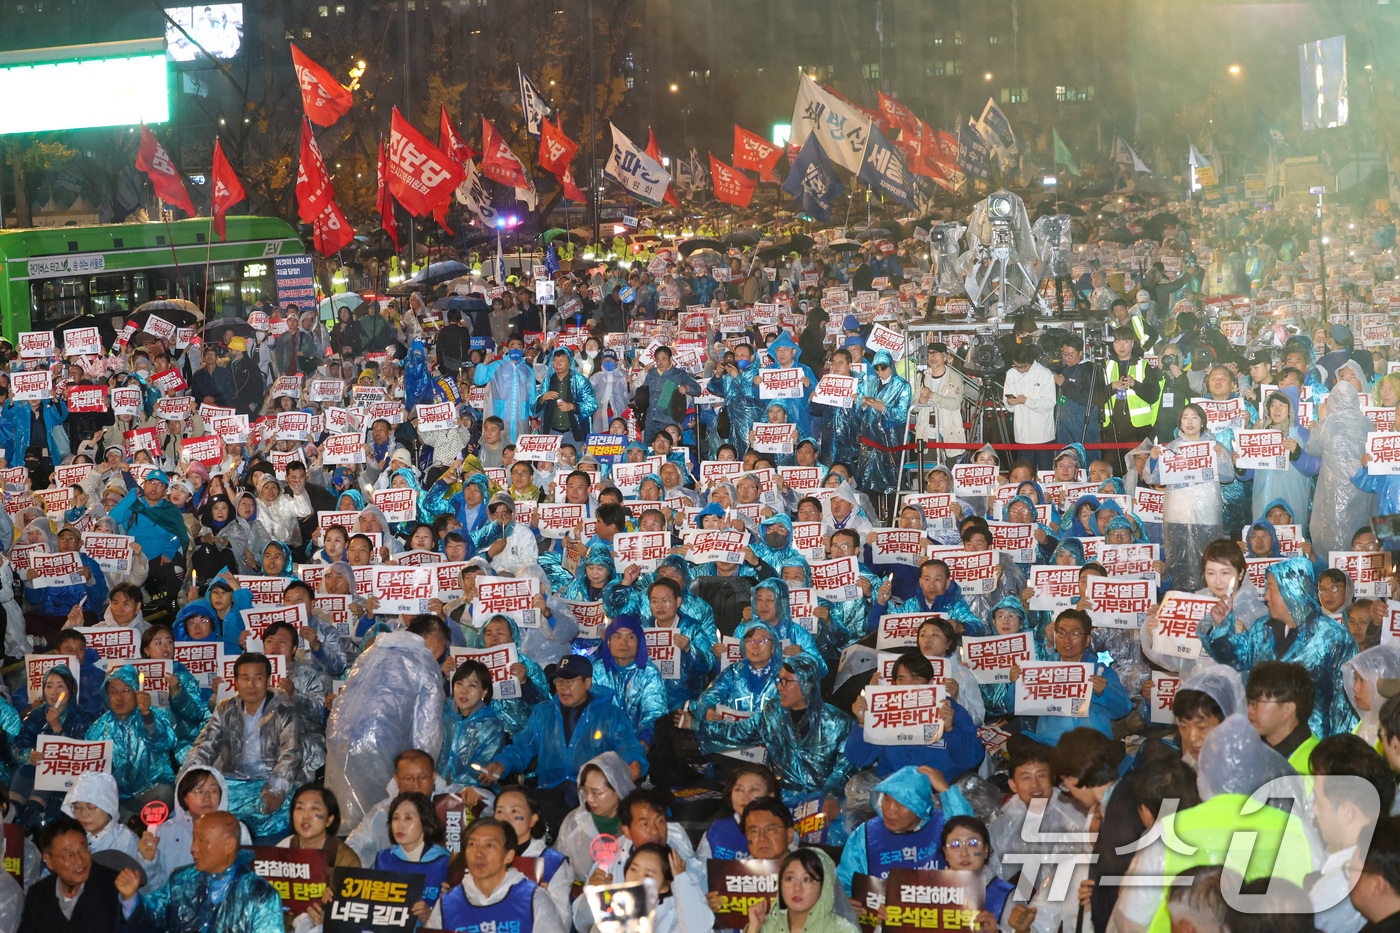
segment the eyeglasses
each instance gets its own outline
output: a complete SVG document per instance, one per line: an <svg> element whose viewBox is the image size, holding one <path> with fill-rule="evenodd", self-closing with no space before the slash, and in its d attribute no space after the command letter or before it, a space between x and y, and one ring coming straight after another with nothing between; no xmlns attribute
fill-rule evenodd
<svg viewBox="0 0 1400 933"><path fill-rule="evenodd" d="M761 637L757 638L749 639L748 643L755 646L770 645L772 644L772 639L765 637Z"/></svg>
<svg viewBox="0 0 1400 933"><path fill-rule="evenodd" d="M800 686L800 681L796 678L780 677L778 679L778 683L787 686Z"/></svg>
<svg viewBox="0 0 1400 933"><path fill-rule="evenodd" d="M754 826L745 827L745 836L749 838L776 837L781 836L787 827L779 823Z"/></svg>
<svg viewBox="0 0 1400 933"><path fill-rule="evenodd" d="M946 847L953 850L957 850L961 848L965 848L976 853L983 848L983 841L979 838L973 838L964 840L952 840L946 843Z"/></svg>
<svg viewBox="0 0 1400 933"><path fill-rule="evenodd" d="M587 800L596 800L605 798L607 795L616 793L609 788L601 789L580 788L580 796Z"/></svg>

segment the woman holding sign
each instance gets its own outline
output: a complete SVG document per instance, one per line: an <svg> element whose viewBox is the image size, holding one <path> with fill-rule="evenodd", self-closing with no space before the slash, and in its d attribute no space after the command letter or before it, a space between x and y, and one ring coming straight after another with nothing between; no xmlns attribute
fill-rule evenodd
<svg viewBox="0 0 1400 933"><path fill-rule="evenodd" d="M745 933L859 933L859 926L833 912L837 887L836 868L830 856L820 849L800 848L784 858L779 871L779 896L771 912L769 899L760 899L750 908L748 924Z"/></svg>
<svg viewBox="0 0 1400 933"><path fill-rule="evenodd" d="M34 784L35 765L42 761L42 755L35 750L40 736L65 736L71 738L83 738L94 717L84 711L77 702L78 686L68 664L57 664L44 674L40 692L11 741L15 760L21 764L16 775L5 773L5 782L10 784L11 801L20 812L19 821L28 828L58 814L58 796L42 791L30 792ZM0 717L8 718L8 714L0 710Z"/></svg>
<svg viewBox="0 0 1400 933"><path fill-rule="evenodd" d="M1148 483L1165 485L1166 489L1163 505L1163 551L1166 565L1177 586L1186 590L1198 590L1202 583L1198 557L1209 543L1222 537L1222 503L1221 486L1235 482L1235 471L1230 452L1206 428L1206 415L1201 406L1191 403L1181 411L1177 436L1164 447L1160 445L1153 446L1143 479Z"/></svg>
<svg viewBox="0 0 1400 933"><path fill-rule="evenodd" d="M1313 478L1317 476L1321 463L1318 457L1308 454L1305 449L1310 436L1308 429L1301 427L1298 417L1298 387L1290 386L1269 393L1254 429L1279 431L1283 437L1283 445L1288 457L1287 469L1281 470L1253 470L1253 515L1259 518L1267 514L1267 506L1279 498L1283 499L1301 527L1307 527L1312 496Z"/></svg>

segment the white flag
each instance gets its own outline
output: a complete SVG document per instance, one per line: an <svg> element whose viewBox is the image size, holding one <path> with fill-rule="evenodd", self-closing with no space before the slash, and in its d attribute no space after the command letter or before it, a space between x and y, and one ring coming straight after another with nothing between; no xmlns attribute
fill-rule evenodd
<svg viewBox="0 0 1400 933"><path fill-rule="evenodd" d="M670 174L655 160L650 157L615 126L610 124L613 140L612 150L604 169L604 175L622 187L635 197L653 206L660 206L672 181Z"/></svg>
<svg viewBox="0 0 1400 933"><path fill-rule="evenodd" d="M529 77L524 74L523 69L517 66L521 96L522 107L528 135L538 139L541 135L541 124L550 112L550 108Z"/></svg>
<svg viewBox="0 0 1400 933"><path fill-rule="evenodd" d="M1115 136L1114 147L1114 161L1119 164L1131 166L1135 172L1150 172L1150 170L1126 141L1120 136Z"/></svg>
<svg viewBox="0 0 1400 933"><path fill-rule="evenodd" d="M791 127L790 145L799 149L810 134L816 133L821 146L831 160L853 173L859 173L869 139L870 119L850 104L822 89L810 76L802 74L800 81Z"/></svg>
<svg viewBox="0 0 1400 933"><path fill-rule="evenodd" d="M471 213L487 228L494 226L498 214L491 205L489 192L485 187L483 178L477 171L473 160L467 159L463 164L464 179L456 191L457 201L468 208Z"/></svg>

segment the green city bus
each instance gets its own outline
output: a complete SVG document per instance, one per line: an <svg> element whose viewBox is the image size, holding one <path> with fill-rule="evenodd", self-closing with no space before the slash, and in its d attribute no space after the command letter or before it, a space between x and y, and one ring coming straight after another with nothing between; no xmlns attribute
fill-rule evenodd
<svg viewBox="0 0 1400 933"><path fill-rule="evenodd" d="M209 242L210 222L206 217L163 223L131 223L0 230L0 317L4 337L13 342L19 332L49 329L79 315L109 316L114 327L120 330L126 315L145 302L162 297L185 297L204 308L207 299L210 320L232 313L244 317L260 297L276 302L272 257L304 254L307 250L293 228L281 220L254 216L228 216L225 240Z"/></svg>

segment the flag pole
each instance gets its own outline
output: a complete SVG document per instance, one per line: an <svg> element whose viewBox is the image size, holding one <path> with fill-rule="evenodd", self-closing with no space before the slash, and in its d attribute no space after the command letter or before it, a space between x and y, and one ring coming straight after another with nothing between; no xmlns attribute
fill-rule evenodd
<svg viewBox="0 0 1400 933"><path fill-rule="evenodd" d="M207 323L209 312L209 293L213 227L214 223L214 206L211 202L211 213L209 223L209 228L206 240L207 249L206 254L204 298L204 312L203 325L201 329L201 344L204 340L207 332Z"/></svg>
<svg viewBox="0 0 1400 933"><path fill-rule="evenodd" d="M176 296L183 299L183 286L182 275L179 264L168 214L162 205L164 202L158 197L157 201L167 232L167 236L176 272Z"/></svg>

